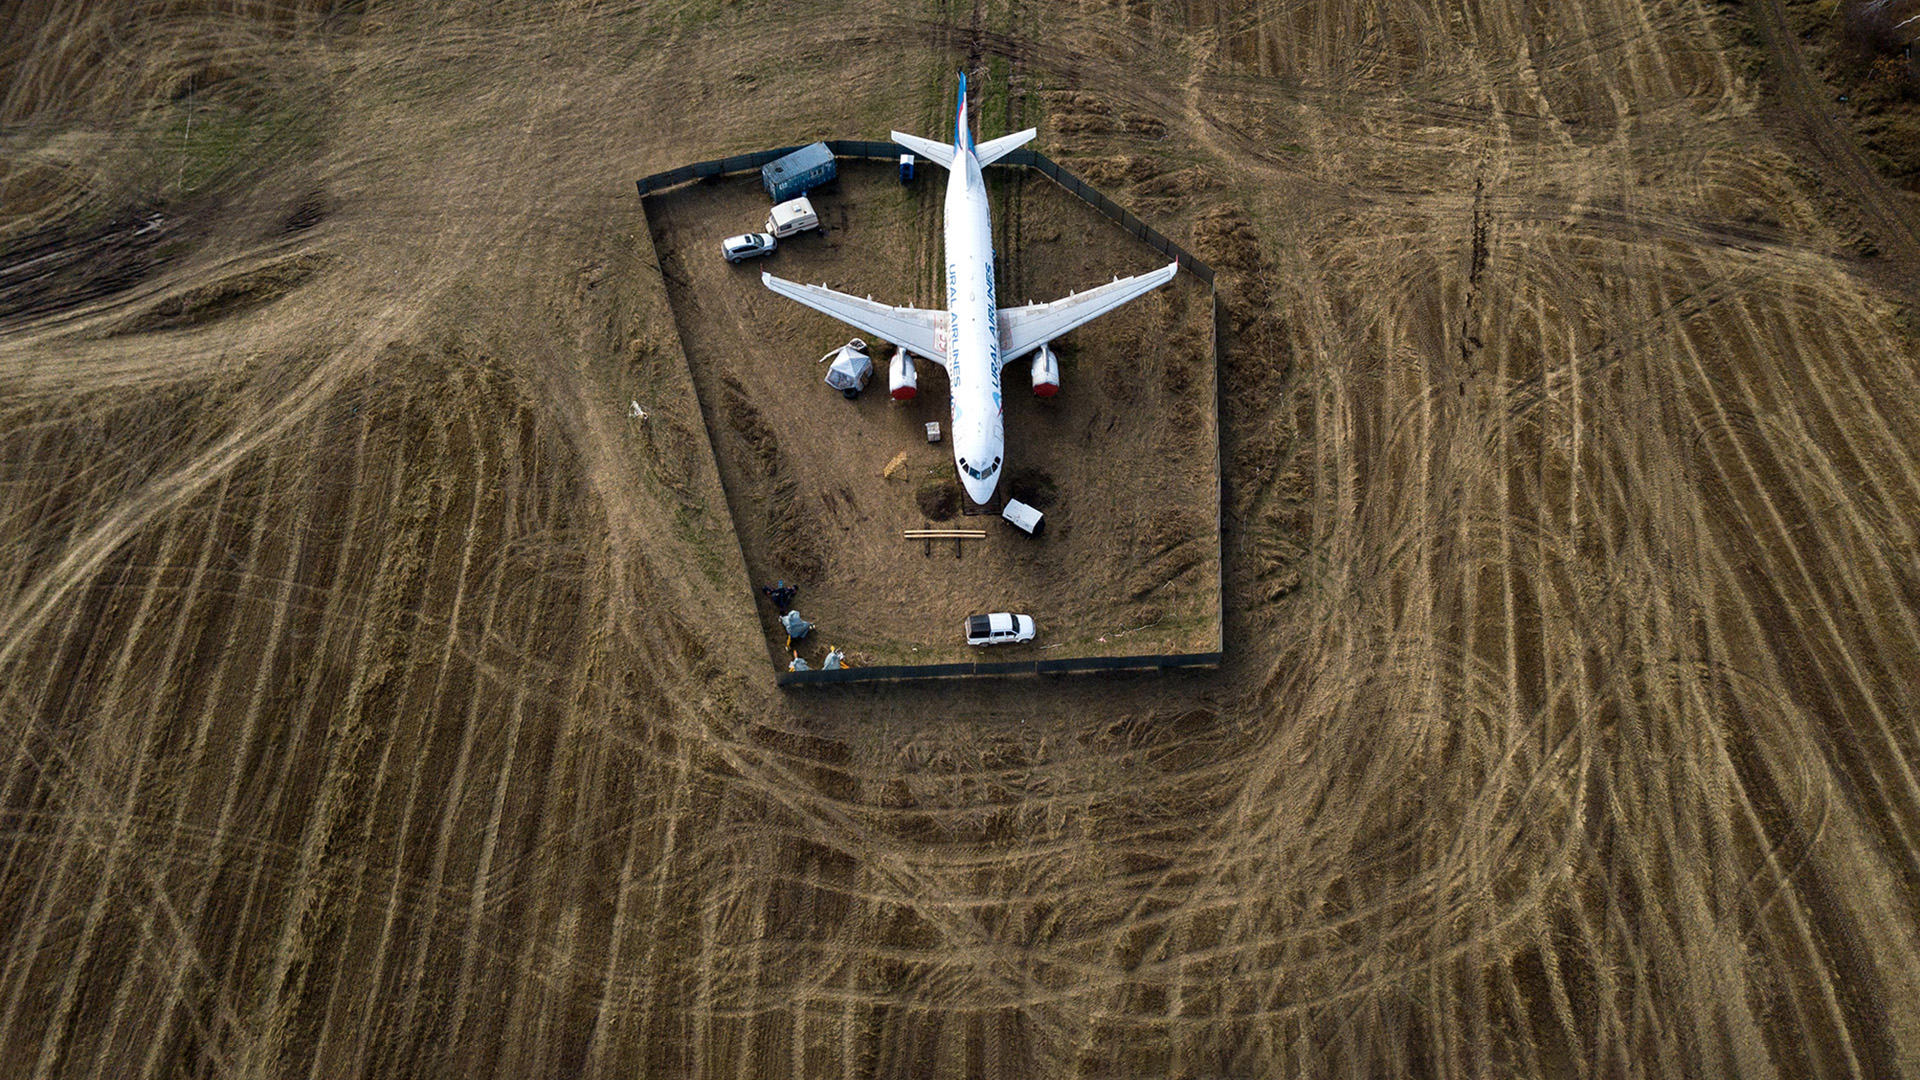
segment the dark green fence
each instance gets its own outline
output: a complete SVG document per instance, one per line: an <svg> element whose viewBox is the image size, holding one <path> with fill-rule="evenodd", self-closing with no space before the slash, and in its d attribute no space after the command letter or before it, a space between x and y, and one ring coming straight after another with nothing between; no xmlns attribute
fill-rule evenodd
<svg viewBox="0 0 1920 1080"><path fill-rule="evenodd" d="M758 170L768 163L800 148L792 146L692 164L637 180L639 195L643 197L661 190L699 179Z"/></svg>
<svg viewBox="0 0 1920 1080"><path fill-rule="evenodd" d="M1218 651L1205 653L1065 658L1056 660L1041 660L857 667L832 670L785 671L776 673L776 683L781 686L981 676L1066 674L1079 672L1159 669L1218 666L1223 655Z"/></svg>

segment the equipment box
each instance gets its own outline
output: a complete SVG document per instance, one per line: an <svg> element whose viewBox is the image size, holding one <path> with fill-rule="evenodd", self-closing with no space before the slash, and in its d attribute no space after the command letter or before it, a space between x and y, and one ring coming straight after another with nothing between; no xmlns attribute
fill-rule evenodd
<svg viewBox="0 0 1920 1080"><path fill-rule="evenodd" d="M1039 510L1015 499L1009 498L1002 512L1002 517L1015 526L1030 535L1040 535L1044 525L1044 516Z"/></svg>

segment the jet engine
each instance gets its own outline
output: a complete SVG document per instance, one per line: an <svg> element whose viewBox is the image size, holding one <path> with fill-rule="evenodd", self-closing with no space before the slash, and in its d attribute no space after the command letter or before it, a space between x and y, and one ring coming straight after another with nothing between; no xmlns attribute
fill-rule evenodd
<svg viewBox="0 0 1920 1080"><path fill-rule="evenodd" d="M905 401L913 399L917 392L917 378L915 365L911 354L903 347L897 348L889 364L889 388L891 398L898 401Z"/></svg>
<svg viewBox="0 0 1920 1080"><path fill-rule="evenodd" d="M1057 394L1060 388L1060 367L1057 357L1047 344L1043 343L1033 355L1031 370L1032 387L1035 395L1044 398L1049 398Z"/></svg>

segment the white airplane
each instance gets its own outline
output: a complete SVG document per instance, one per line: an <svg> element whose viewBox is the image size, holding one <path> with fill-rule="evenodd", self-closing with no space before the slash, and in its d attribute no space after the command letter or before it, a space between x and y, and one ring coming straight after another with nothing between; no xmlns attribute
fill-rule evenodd
<svg viewBox="0 0 1920 1080"><path fill-rule="evenodd" d="M1049 303L997 309L990 211L981 169L1036 136L1032 128L975 146L968 120L965 74L960 75L954 146L894 131L893 141L950 170L945 205L947 311L890 306L815 285L802 285L762 273L766 287L904 349L944 364L950 384L952 445L962 485L975 505L992 501L1005 457L1001 370L1011 360L1033 353L1035 392L1047 397L1058 388L1058 362L1047 344L1053 339L1173 279L1178 262L1149 273L1123 279Z"/></svg>

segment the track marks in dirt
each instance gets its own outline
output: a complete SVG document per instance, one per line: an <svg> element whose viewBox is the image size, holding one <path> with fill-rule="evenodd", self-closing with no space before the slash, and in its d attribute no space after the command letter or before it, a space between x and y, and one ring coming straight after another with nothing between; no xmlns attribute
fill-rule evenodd
<svg viewBox="0 0 1920 1080"><path fill-rule="evenodd" d="M10 788L83 813L50 817L10 838L7 859L16 873L44 860L34 934L76 933L80 958L136 940L151 958L118 981L91 983L84 960L45 999L23 997L46 953L30 946L4 968L9 1031L29 1017L51 1042L42 1060L53 1065L75 1024L102 1032L68 1052L127 1045L133 1032L150 1067L177 1053L269 1065L285 1055L282 1039L313 1039L326 1017L357 1012L369 988L341 975L326 943L355 937L339 905L368 887L391 888L395 912L446 911L434 897L467 894L445 882L447 839L420 848L377 842L402 786L435 813L398 816L401 836L458 837L479 714L551 715L553 699L537 692L559 657L508 650L498 619L564 636L581 572L566 538L567 500L498 492L541 490L565 455L527 460L500 453L499 434L525 431L499 374L437 385L430 360L402 361L428 370L417 385L391 375L350 386L279 440L264 440L198 495L157 510L136 539L106 548L96 578L73 586L92 602L67 606L69 618L24 620L9 662L70 673L53 687L75 688L9 714L44 718L38 735L28 728L8 771ZM442 750L419 761L395 756L386 716L446 715L449 694L470 714L465 737L428 739ZM117 751L72 739L120 716L145 718ZM484 884L501 868L483 856L466 917L483 926L494 908ZM243 912L228 939L200 939L216 899ZM309 685L297 656L317 648L345 666ZM238 974L268 955L257 998L233 996ZM132 763L97 777L59 765L60 760ZM15 508L46 498L26 481L8 490ZM453 789L425 782L436 762L452 764ZM132 897L87 883L132 875ZM478 823L499 835L500 796ZM303 512L281 515L281 500L304 491ZM420 974L411 938L400 966L404 975ZM524 487L501 467L534 466ZM295 764L316 751L323 766L311 773ZM482 690L493 679L511 690L504 699ZM523 743L516 722L506 727L509 748ZM185 454L180 468L201 469L201 455ZM407 668L431 675L395 683ZM96 635L89 611L112 631ZM16 590L16 606L38 597Z"/></svg>
<svg viewBox="0 0 1920 1080"><path fill-rule="evenodd" d="M718 498L677 455L629 467L614 394L584 359L627 328L581 299L571 215L602 206L561 181L570 146L679 145L674 120L566 128L686 86L690 43L778 41L775 20L744 14L499 10L415 39L404 8L362 58L408 65L370 161L434 161L433 196L378 217L345 182L341 212L424 265L399 276L419 296L371 297L318 277L271 308L277 316L316 290L372 325L337 365L212 324L170 332L150 357L109 341L59 345L70 366L22 363L32 344L8 338L0 523L18 556L0 567L0 708L12 746L0 773L0 908L19 931L0 959L0 1040L42 1072L611 1073L1894 1075L1911 1056L1916 806L1911 689L1919 484L1909 343L1789 174L1718 55L1698 4L1616 2L1590 6L1059 9L1045 14L1045 43L978 35L980 49L1164 125L1163 157L1198 154L1242 217L1210 224L1253 249L1230 319L1230 477L1241 644L1224 684L1179 678L782 698L729 677L653 556L669 547L630 478L675 472L681 508ZM608 41L629 17L661 48L617 86L515 60L526 47ZM443 61L470 69L452 102L516 124L433 127L412 107ZM226 386L220 352L234 342L287 363L257 399ZM380 353L426 295L455 344ZM1147 155L1124 130L1080 133L1090 154ZM638 346L632 364L666 400L659 359ZM449 168L446 146L494 140Z"/></svg>
<svg viewBox="0 0 1920 1080"><path fill-rule="evenodd" d="M1893 565L1875 550L1905 530L1876 520L1869 506L1908 504L1908 451L1865 403L1903 399L1888 386L1840 402L1840 371L1873 368L1830 315L1837 269L1819 261L1758 271L1745 253L1544 237L1509 219L1489 231L1476 216L1457 225L1463 282L1455 300L1439 285L1434 313L1484 304L1491 315L1464 323L1482 343L1484 381L1373 359L1423 351L1423 338L1472 345L1468 329L1396 338L1431 315L1419 307L1353 322L1360 345L1328 380L1319 449L1355 462L1335 472L1325 535L1334 567L1379 551L1420 552L1323 585L1344 599L1318 616L1341 626L1340 606L1368 610L1401 595L1424 604L1390 622L1344 626L1330 638L1380 655L1377 679L1426 688L1417 711L1457 731L1428 776L1436 779L1476 761L1511 760L1528 786L1546 783L1527 746L1563 737L1613 804L1644 806L1654 830L1632 838L1583 837L1565 814L1585 796L1522 815L1565 842L1556 858L1519 863L1569 867L1566 877L1533 885L1504 882L1455 901L1488 936L1443 939L1464 954L1565 971L1567 956L1530 958L1526 936L1505 937L1500 926L1552 923L1574 909L1593 927L1587 946L1625 959L1636 981L1683 960L1710 981L1703 921L1730 917L1679 908L1649 919L1642 904L1732 886L1750 897L1739 919L1757 930L1776 925L1790 1023L1827 1035L1803 1047L1768 1040L1772 1055L1890 1063L1887 1028L1837 1006L1828 988L1854 977L1821 961L1834 930L1792 920L1759 899L1791 891L1832 907L1812 868L1771 870L1785 821L1821 820L1842 789L1864 793L1893 850L1909 850L1909 753L1886 718L1903 693L1878 672L1919 645L1904 610L1843 624L1834 614L1873 609L1871 596L1898 593ZM1865 735L1878 746L1878 767L1844 750L1813 771L1772 750L1766 759L1795 797L1756 804L1745 792L1767 774L1736 776L1711 736L1732 718L1785 729L1740 737L1846 746ZM1560 1051L1604 1062L1642 1060L1658 1022L1623 1001L1616 1022L1533 1030L1536 1054L1578 1029L1585 1034ZM1569 278L1548 293L1528 287L1542 263L1571 269L1621 260L1620 288L1595 308L1623 314L1624 342L1608 344L1609 329L1568 319ZM1704 821L1734 845L1693 873L1721 884L1683 884L1645 852L1694 849ZM1513 977L1514 1019L1548 1012L1558 993ZM1470 1031L1433 1049L1469 1071L1487 1039ZM1510 1018L1460 987L1426 1006ZM1714 685L1729 676L1768 687L1767 696L1730 702ZM1819 358L1837 370L1789 376L1774 357ZM1471 853L1463 867L1514 865L1514 856L1494 846ZM1866 438L1878 449L1840 468L1813 445L1846 452ZM1702 771L1671 780L1635 762L1686 762ZM1348 700L1341 746L1365 740L1352 726L1371 712ZM1769 1030L1771 1020L1732 1008L1728 1021L1749 1032ZM1827 433L1806 438L1758 417L1797 418ZM1858 501L1832 501L1841 474L1866 487ZM1352 662L1302 658L1302 671L1336 670ZM1585 1010L1629 984L1592 986ZM1497 252L1525 238L1526 265ZM1801 466L1785 472L1778 454L1792 447ZM1408 403L1395 424L1369 418ZM1474 718L1494 725L1476 746Z"/></svg>
<svg viewBox="0 0 1920 1080"><path fill-rule="evenodd" d="M1871 166L1826 109L1824 82L1814 73L1786 17L1784 5L1778 0L1763 0L1749 9L1753 27L1757 30L1775 64L1777 87L1788 111L1798 119L1804 137L1817 156L1817 168L1850 196L1851 206L1865 218L1881 252L1901 267L1908 281L1920 263L1920 212L1891 188Z"/></svg>
<svg viewBox="0 0 1920 1080"><path fill-rule="evenodd" d="M1308 583L1290 594L1265 695L1295 745L1339 747L1356 782L1317 774L1313 750L1289 751L1271 773L1300 785L1290 796L1248 795L1250 819L1281 823L1283 804L1339 806L1322 828L1246 829L1220 842L1278 858L1309 852L1308 835L1342 853L1382 821L1407 859L1345 874L1321 863L1286 878L1330 884L1290 922L1325 927L1332 897L1355 889L1395 897L1394 916L1353 936L1370 949L1291 951L1269 969L1350 989L1325 998L1291 982L1260 1029L1281 1045L1320 1047L1300 1067L1475 1073L1494 1059L1632 1069L1694 1060L1811 1071L1892 1068L1898 1022L1834 988L1884 985L1896 968L1837 947L1846 925L1907 915L1913 747L1894 670L1920 648L1903 596L1913 451L1884 408L1910 409L1887 315L1792 184L1742 166L1698 134L1750 112L1712 47L1709 14L1689 5L1617 5L1563 12L1511 7L1438 22L1397 85L1369 82L1359 48L1332 46L1284 21L1241 17L1191 80L1188 131L1253 174L1322 181L1325 193L1273 204L1259 219L1294 256L1278 275L1311 403L1307 467L1277 463L1248 502L1256 528L1291 522ZM1341 1043L1332 1018L1370 1007L1395 978L1408 979L1414 1015L1449 1019ZM1871 896L1838 897L1827 883L1842 836L1860 827L1891 851ZM1631 986L1696 986L1704 1004L1682 1018L1657 1017ZM1265 493L1302 471L1314 489L1305 519ZM1164 944L1174 957L1203 923L1181 912ZM1220 890L1246 941L1264 921ZM1767 961L1714 944L1756 934ZM1250 63L1301 85L1265 85L1240 73ZM1411 824L1418 817L1460 822L1444 839ZM1419 955L1418 978L1383 958ZM1319 152L1274 154L1279 138Z"/></svg>

